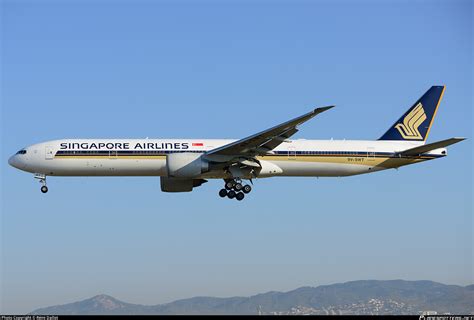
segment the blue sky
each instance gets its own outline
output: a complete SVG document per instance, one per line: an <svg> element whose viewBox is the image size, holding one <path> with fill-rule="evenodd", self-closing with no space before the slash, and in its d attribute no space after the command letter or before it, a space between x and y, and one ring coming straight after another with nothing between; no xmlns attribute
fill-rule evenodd
<svg viewBox="0 0 474 320"><path fill-rule="evenodd" d="M2 156L1 167L1 313L21 313L49 305L68 303L104 292L132 303L155 304L198 295L219 296L249 295L272 290L284 290L361 279L425 279L460 285L473 284L472 121L472 1L143 1L1 1L1 113ZM10 168L6 159L23 146L57 138L240 138L304 113L314 107L335 104L335 108L305 124L295 138L313 139L376 139L432 85L446 84L447 88L428 140L434 141L455 136L471 138L449 149L449 157L395 170L346 178L276 178L256 181L253 193L242 202L218 199L221 181L212 181L188 194L161 194L158 178L50 178L48 195L43 195L32 175Z"/></svg>

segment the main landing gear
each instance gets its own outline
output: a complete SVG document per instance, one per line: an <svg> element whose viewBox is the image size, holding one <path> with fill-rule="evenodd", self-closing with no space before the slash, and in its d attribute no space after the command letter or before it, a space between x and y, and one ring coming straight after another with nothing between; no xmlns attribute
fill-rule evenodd
<svg viewBox="0 0 474 320"><path fill-rule="evenodd" d="M230 199L234 199L234 198L240 201L244 199L245 195L251 192L252 188L250 185L243 185L241 180L239 179L234 179L230 180L225 180L225 184L224 188L219 191L219 196L223 198L227 197Z"/></svg>
<svg viewBox="0 0 474 320"><path fill-rule="evenodd" d="M46 175L42 174L35 174L34 178L39 179L39 181L42 185L40 189L42 193L46 193L48 192L48 188L46 184Z"/></svg>

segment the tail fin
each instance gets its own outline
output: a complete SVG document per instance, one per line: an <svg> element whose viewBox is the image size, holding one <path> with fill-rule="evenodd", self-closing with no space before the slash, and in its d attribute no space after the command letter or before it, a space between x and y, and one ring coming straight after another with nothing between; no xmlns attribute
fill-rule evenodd
<svg viewBox="0 0 474 320"><path fill-rule="evenodd" d="M437 110L445 90L445 86L432 86L396 123L378 140L393 140L416 141L426 141Z"/></svg>

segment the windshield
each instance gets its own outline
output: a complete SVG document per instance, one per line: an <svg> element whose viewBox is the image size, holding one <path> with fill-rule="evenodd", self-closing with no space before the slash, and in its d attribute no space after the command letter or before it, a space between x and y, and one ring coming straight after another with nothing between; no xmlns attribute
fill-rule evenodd
<svg viewBox="0 0 474 320"><path fill-rule="evenodd" d="M27 151L23 149L19 151L15 154L26 154L27 152Z"/></svg>

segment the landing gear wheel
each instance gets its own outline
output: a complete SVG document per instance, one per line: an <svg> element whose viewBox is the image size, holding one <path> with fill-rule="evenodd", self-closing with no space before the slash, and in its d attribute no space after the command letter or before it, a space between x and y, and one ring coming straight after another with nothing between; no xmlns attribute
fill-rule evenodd
<svg viewBox="0 0 474 320"><path fill-rule="evenodd" d="M238 191L242 190L243 187L241 183L236 183L238 184L235 184L234 188L237 192Z"/></svg>
<svg viewBox="0 0 474 320"><path fill-rule="evenodd" d="M221 189L219 192L219 196L223 198L227 196L227 190L225 189Z"/></svg>
<svg viewBox="0 0 474 320"><path fill-rule="evenodd" d="M240 192L236 194L236 199L239 201L243 200L245 196L244 193Z"/></svg>
<svg viewBox="0 0 474 320"><path fill-rule="evenodd" d="M47 193L48 191L48 187L46 186L42 186L41 189L42 194L43 193Z"/></svg>
<svg viewBox="0 0 474 320"><path fill-rule="evenodd" d="M252 188L250 185L245 185L243 188L243 192L247 194L251 192Z"/></svg>
<svg viewBox="0 0 474 320"><path fill-rule="evenodd" d="M231 190L227 193L228 198L231 199L235 198L236 196L236 195L235 191Z"/></svg>
<svg viewBox="0 0 474 320"><path fill-rule="evenodd" d="M227 190L231 190L234 186L235 182L231 181L229 181L225 183L225 187Z"/></svg>

